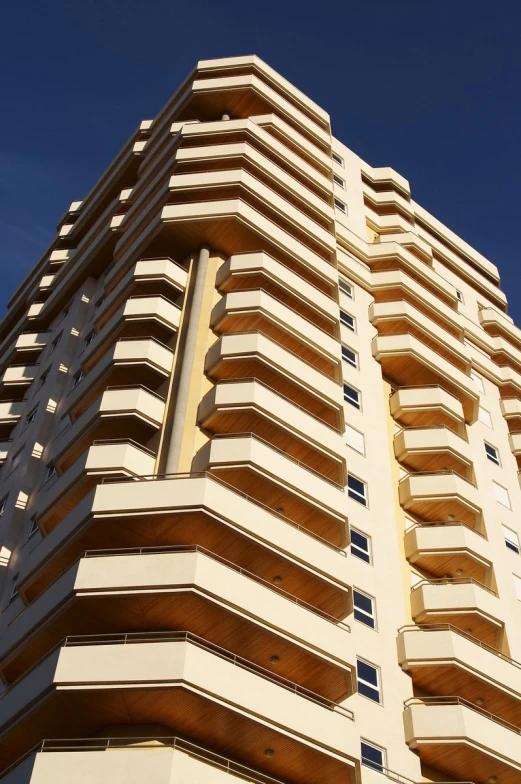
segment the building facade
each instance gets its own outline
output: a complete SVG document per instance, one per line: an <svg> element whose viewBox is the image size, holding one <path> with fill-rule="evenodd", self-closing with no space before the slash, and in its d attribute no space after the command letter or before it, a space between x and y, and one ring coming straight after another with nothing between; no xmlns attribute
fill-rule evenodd
<svg viewBox="0 0 521 784"><path fill-rule="evenodd" d="M521 492L517 474L521 453L521 332L508 317L496 267L414 202L407 181L390 168L372 168L333 136L328 114L255 56L201 61L156 118L143 122L85 199L71 204L49 249L13 296L0 329L0 514L2 601L0 636L0 765L4 784L204 784L244 780L269 784L375 784L380 781L521 783Z"/></svg>

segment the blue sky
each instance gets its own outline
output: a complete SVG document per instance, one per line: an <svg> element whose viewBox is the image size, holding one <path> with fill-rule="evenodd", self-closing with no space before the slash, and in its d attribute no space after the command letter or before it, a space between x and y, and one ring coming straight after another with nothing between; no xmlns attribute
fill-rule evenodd
<svg viewBox="0 0 521 784"><path fill-rule="evenodd" d="M409 179L415 199L499 266L512 317L521 325L519 254L520 246L518 192L521 183L520 128L520 46L521 3L517 0L365 0L321 3L263 0L263 4L223 0L182 4L171 0L85 0L77 2L31 0L9 4L3 9L0 47L3 77L0 134L0 313L12 292L52 239L57 222L71 201L82 198L142 118L152 117L200 58L256 53L331 113L334 134L374 166L390 165Z"/></svg>

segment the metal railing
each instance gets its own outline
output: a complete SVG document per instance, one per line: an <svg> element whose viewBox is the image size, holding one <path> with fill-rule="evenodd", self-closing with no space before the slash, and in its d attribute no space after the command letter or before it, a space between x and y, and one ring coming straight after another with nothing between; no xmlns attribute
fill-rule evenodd
<svg viewBox="0 0 521 784"><path fill-rule="evenodd" d="M349 709L315 692L300 685L224 648L188 631L161 631L159 632L145 632L119 633L96 635L73 635L64 638L38 659L16 679L10 683L0 696L0 704L4 696L9 693L34 670L56 652L68 647L96 646L109 645L128 645L137 644L179 642L189 643L223 659L238 667L261 677L285 689L290 692L351 720L354 720L354 713Z"/></svg>
<svg viewBox="0 0 521 784"><path fill-rule="evenodd" d="M361 764L366 767L370 768L381 774L385 775L389 779L397 784L419 784L413 780L387 768L369 759L362 756L361 759ZM474 784L474 782L469 781L453 782L443 781L438 784Z"/></svg>
<svg viewBox="0 0 521 784"><path fill-rule="evenodd" d="M272 450L283 456L300 467L316 476L322 480L329 483L344 493L344 486L336 482L325 475L299 460L283 450L273 445L273 444L252 432L242 432L240 433L229 433L215 434L210 442L214 440L220 440L246 438L251 438L263 444Z"/></svg>
<svg viewBox="0 0 521 784"><path fill-rule="evenodd" d="M476 585L480 588L485 590L495 596L498 596L497 592L472 577L449 577L445 578L425 579L412 586L411 592L416 590L421 587L427 585L447 585L470 584Z"/></svg>
<svg viewBox="0 0 521 784"><path fill-rule="evenodd" d="M485 643L468 632L449 623L427 624L422 624L415 625L406 625L398 629L398 633L411 632L426 632L449 631L455 633L510 664L521 669L521 663L515 660L493 647Z"/></svg>
<svg viewBox="0 0 521 784"><path fill-rule="evenodd" d="M404 702L404 707L408 708L414 705L423 705L426 707L430 707L448 705L458 705L469 709L489 719L495 723L502 726L516 734L521 735L521 728L505 720L475 704L468 701L458 696L439 696L435 697L411 698Z"/></svg>
<svg viewBox="0 0 521 784"><path fill-rule="evenodd" d="M167 749L183 752L196 759L211 765L226 773L256 784L285 784L285 782L275 778L223 756L203 747L176 736L159 737L155 738L139 736L138 737L50 739L43 740L20 757L0 774L0 778L4 778L27 759L34 755L41 753L64 753L69 752L106 751L114 749L136 752L151 751L161 751Z"/></svg>
<svg viewBox="0 0 521 784"><path fill-rule="evenodd" d="M144 547L97 550L86 550L74 563L79 562L82 558L124 556L135 555L147 555L169 553L198 552L211 558L238 573L260 584L295 604L304 608L345 631L350 632L350 626L323 610L303 600L252 572L207 549L200 545L194 544L192 545L171 545L151 547Z"/></svg>
<svg viewBox="0 0 521 784"><path fill-rule="evenodd" d="M414 522L404 530L406 534L419 527L421 528L426 527L464 527L486 540L486 535L462 520L456 519L445 519L447 520L424 521L418 521Z"/></svg>
<svg viewBox="0 0 521 784"><path fill-rule="evenodd" d="M154 474L137 476L120 476L122 477L108 476L102 477L100 484L114 484L122 482L151 481L157 481L191 479L204 478L209 479L222 486L231 492L258 506L300 531L347 558L345 550L337 546L273 508L266 505L254 497L230 484L216 474L206 471L200 472L173 473L163 474Z"/></svg>
<svg viewBox="0 0 521 784"><path fill-rule="evenodd" d="M399 482L400 483L412 477L427 476L433 476L452 475L456 476L469 484L473 487L476 487L475 483L461 474L456 471L448 469L441 469L439 470L410 472L400 479Z"/></svg>

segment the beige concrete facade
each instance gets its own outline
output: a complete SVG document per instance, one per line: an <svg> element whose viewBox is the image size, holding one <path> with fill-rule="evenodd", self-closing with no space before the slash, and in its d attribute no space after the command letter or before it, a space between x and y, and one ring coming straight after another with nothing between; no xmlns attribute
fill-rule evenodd
<svg viewBox="0 0 521 784"><path fill-rule="evenodd" d="M87 196L70 204L47 251L13 296L0 327L0 663L0 780L8 784L204 784L242 781L269 784L377 784L384 776L396 782L517 784L521 781L521 483L521 332L508 317L496 267L413 200L408 181L389 167L373 168L333 136L328 113L255 56L200 61L154 120L144 120Z"/></svg>

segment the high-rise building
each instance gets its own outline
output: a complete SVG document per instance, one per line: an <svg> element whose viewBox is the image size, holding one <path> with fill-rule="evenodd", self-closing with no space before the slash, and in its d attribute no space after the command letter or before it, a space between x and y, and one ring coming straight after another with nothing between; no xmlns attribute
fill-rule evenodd
<svg viewBox="0 0 521 784"><path fill-rule="evenodd" d="M231 784L236 781L296 784L465 781L507 784L521 783L521 489L521 332L508 317L496 267L413 201L408 182L391 168L372 168L332 135L328 114L255 56L201 61L155 119L144 121L84 200L71 203L53 243L13 296L0 329L1 568L3 581L0 645L0 758L3 784Z"/></svg>

